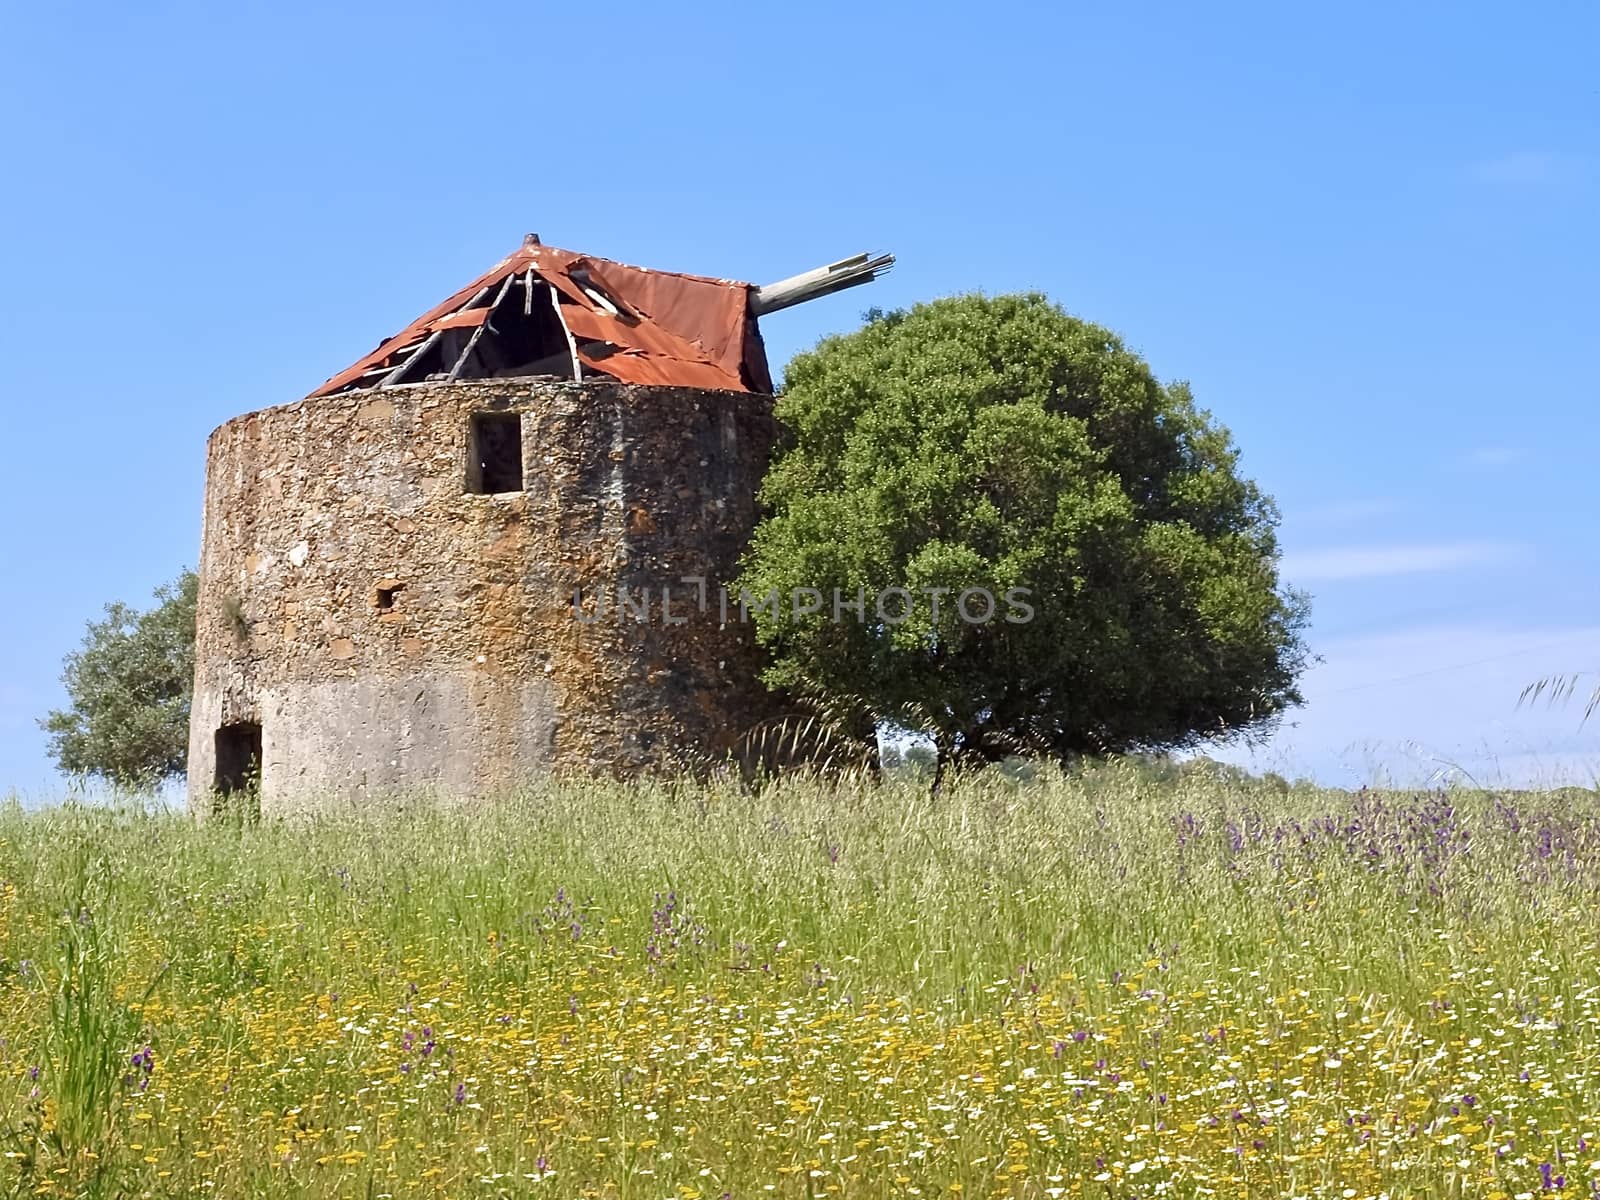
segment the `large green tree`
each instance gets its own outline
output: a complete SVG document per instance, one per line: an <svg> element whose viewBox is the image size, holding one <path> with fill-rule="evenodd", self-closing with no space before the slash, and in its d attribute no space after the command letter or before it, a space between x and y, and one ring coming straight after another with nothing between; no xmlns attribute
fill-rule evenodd
<svg viewBox="0 0 1600 1200"><path fill-rule="evenodd" d="M1229 433L1196 408L1185 383L1160 384L1145 362L1109 331L1068 315L1039 295L968 295L870 317L863 330L827 340L791 361L777 412L788 433L762 489L768 513L756 534L740 580L770 659L768 683L820 701L851 703L933 734L944 761L991 761L1022 749L1061 756L1191 746L1209 736L1259 732L1300 697L1295 682L1305 663L1305 599L1278 584L1275 506L1238 468ZM981 592L996 599L994 619L977 623L986 606ZM853 608L864 592L864 620Z"/></svg>
<svg viewBox="0 0 1600 1200"><path fill-rule="evenodd" d="M71 706L50 713L39 723L49 736L49 751L64 774L101 779L121 786L150 787L184 774L193 681L197 577L187 570L177 580L154 591L155 606L142 612L120 602L107 605L103 619L90 622L81 648L67 656L62 677Z"/></svg>

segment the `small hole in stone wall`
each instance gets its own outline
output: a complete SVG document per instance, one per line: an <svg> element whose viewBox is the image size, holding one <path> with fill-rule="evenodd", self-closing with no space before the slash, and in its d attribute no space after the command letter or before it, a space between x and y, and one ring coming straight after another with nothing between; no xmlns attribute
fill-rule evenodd
<svg viewBox="0 0 1600 1200"><path fill-rule="evenodd" d="M242 722L222 726L217 729L214 737L215 765L214 791L221 796L250 791L259 786L263 745L261 724L253 722Z"/></svg>
<svg viewBox="0 0 1600 1200"><path fill-rule="evenodd" d="M477 413L471 419L466 491L479 494L494 494L520 491L523 486L521 421L519 413Z"/></svg>
<svg viewBox="0 0 1600 1200"><path fill-rule="evenodd" d="M378 612L389 612L394 610L397 595L404 589L404 583L394 583L386 585L381 584L377 587L375 602Z"/></svg>

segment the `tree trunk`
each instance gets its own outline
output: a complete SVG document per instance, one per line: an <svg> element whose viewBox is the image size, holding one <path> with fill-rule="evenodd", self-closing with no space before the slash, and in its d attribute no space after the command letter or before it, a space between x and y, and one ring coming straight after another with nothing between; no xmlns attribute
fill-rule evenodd
<svg viewBox="0 0 1600 1200"><path fill-rule="evenodd" d="M867 768L874 781L881 781L882 777L881 755L876 722L871 713L863 709L852 714L847 731L853 740L859 741L864 750Z"/></svg>
<svg viewBox="0 0 1600 1200"><path fill-rule="evenodd" d="M930 797L937 797L941 792L945 774L955 752L954 740L951 735L941 733L935 736L935 747L936 755L935 766L929 790Z"/></svg>

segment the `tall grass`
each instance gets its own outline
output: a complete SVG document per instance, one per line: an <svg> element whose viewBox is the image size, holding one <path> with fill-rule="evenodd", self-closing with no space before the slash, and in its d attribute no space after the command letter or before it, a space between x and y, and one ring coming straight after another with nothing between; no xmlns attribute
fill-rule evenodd
<svg viewBox="0 0 1600 1200"><path fill-rule="evenodd" d="M132 808L0 809L1 1120L18 1186L173 1194L512 1194L549 1183L563 1194L884 1194L917 1188L1041 1194L1235 1193L1483 1195L1574 1173L1565 1160L1600 1121L1600 814L1593 795L1343 794L1199 779L1161 782L1128 765L1017 782L987 775L959 780L934 800L914 788L790 780L754 794L733 786L559 781L471 805L408 801L245 824ZM1442 1140L1459 1117L1417 1103L1472 1095L1470 1153Z"/></svg>

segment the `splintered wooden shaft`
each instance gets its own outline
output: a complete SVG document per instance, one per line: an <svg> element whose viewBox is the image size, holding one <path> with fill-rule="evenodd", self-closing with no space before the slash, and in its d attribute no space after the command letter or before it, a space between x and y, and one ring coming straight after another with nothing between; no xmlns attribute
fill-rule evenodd
<svg viewBox="0 0 1600 1200"><path fill-rule="evenodd" d="M866 252L756 289L751 296L751 310L756 317L764 315L871 281L889 270L895 260L893 255L882 255L872 259Z"/></svg>

